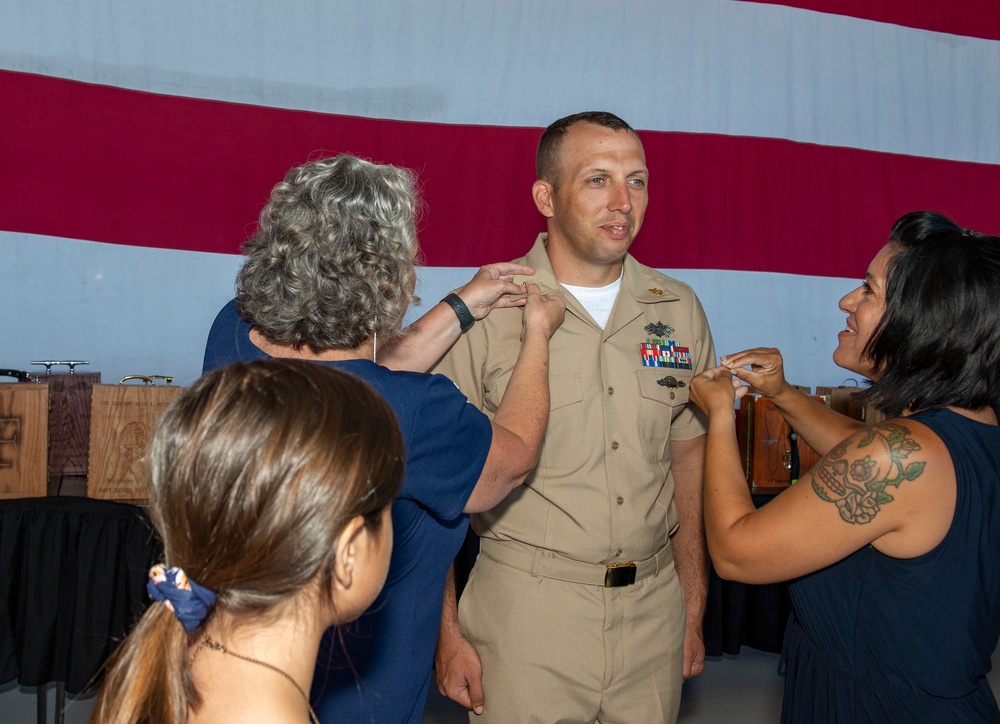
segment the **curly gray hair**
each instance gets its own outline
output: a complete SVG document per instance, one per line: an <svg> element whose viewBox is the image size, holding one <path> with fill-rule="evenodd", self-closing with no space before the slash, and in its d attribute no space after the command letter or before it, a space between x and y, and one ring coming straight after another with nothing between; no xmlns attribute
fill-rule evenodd
<svg viewBox="0 0 1000 724"><path fill-rule="evenodd" d="M387 342L397 338L407 306L418 301L412 292L415 282L414 259L419 252L415 224L420 205L413 173L390 165L376 165L345 153L292 168L275 188L260 215L258 232L241 247L247 257L236 279L238 311L270 341L299 348L307 345L315 354L328 349L354 349L379 332Z"/></svg>

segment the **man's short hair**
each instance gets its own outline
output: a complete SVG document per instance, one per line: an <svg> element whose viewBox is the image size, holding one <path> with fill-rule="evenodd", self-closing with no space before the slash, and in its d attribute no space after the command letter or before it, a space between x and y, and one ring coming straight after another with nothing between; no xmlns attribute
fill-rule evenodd
<svg viewBox="0 0 1000 724"><path fill-rule="evenodd" d="M559 170L559 155L562 139L571 127L580 123L589 123L616 131L624 130L635 133L629 124L614 114L602 111L587 111L564 117L554 122L545 129L539 142L536 154L536 178L550 182L555 187Z"/></svg>
<svg viewBox="0 0 1000 724"><path fill-rule="evenodd" d="M864 394L865 400L892 416L904 411L953 406L970 409L1000 406L1000 238L960 227L949 218L933 212L913 212L898 219L890 233L889 244L898 251L889 261L886 283L886 309L864 351L873 364L875 381Z"/></svg>

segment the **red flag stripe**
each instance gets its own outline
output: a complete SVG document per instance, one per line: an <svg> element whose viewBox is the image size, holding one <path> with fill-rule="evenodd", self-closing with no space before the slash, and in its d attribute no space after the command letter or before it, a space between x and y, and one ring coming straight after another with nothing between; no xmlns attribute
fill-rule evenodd
<svg viewBox="0 0 1000 724"><path fill-rule="evenodd" d="M933 31L1000 41L1000 4L995 0L953 0L949 2L938 0L797 0L785 2L780 0L753 0L759 2L847 16Z"/></svg>
<svg viewBox="0 0 1000 724"><path fill-rule="evenodd" d="M269 190L288 168L311 157L344 151L417 170L429 210L420 236L429 265L472 266L520 255L543 224L530 199L534 149L541 129L428 124L346 117L149 94L23 74L0 72L3 171L0 175L0 229L140 246L234 253L249 234ZM1000 166L929 159L768 139L659 132L643 132L651 173L650 208L635 253L655 267L757 270L829 276L858 276L896 216L919 207L951 213L962 225L1000 232L1000 211L995 202L1000 185Z"/></svg>

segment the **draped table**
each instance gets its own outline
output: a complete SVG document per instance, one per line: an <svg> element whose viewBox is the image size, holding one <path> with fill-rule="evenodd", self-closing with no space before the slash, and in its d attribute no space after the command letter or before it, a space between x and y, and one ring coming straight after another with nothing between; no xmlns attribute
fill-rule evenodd
<svg viewBox="0 0 1000 724"><path fill-rule="evenodd" d="M720 579L711 567L703 630L707 655L738 654L743 644L762 651L777 653L781 652L785 627L791 610L791 601L786 581L774 584L754 585ZM752 495L756 507L760 507L773 499L773 494Z"/></svg>
<svg viewBox="0 0 1000 724"><path fill-rule="evenodd" d="M22 686L42 687L55 681L74 695L97 683L102 665L149 605L145 589L149 568L162 557L162 549L145 510L135 505L70 496L60 497L0 500L0 685L15 680Z"/></svg>

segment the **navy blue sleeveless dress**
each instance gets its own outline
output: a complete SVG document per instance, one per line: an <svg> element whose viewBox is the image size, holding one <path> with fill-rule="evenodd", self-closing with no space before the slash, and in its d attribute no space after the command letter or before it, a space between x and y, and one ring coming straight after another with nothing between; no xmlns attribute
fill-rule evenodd
<svg viewBox="0 0 1000 724"><path fill-rule="evenodd" d="M957 499L954 520L943 541L933 550L915 559L893 559L868 546L827 568L794 581L790 586L794 612L786 633L783 656L787 667L781 720L790 724L883 723L928 724L1000 722L1000 713L986 677L1000 633L1000 428L972 421L948 410L929 410L911 416L934 431L946 443L957 473ZM923 478L909 485L933 485L933 480Z"/></svg>

